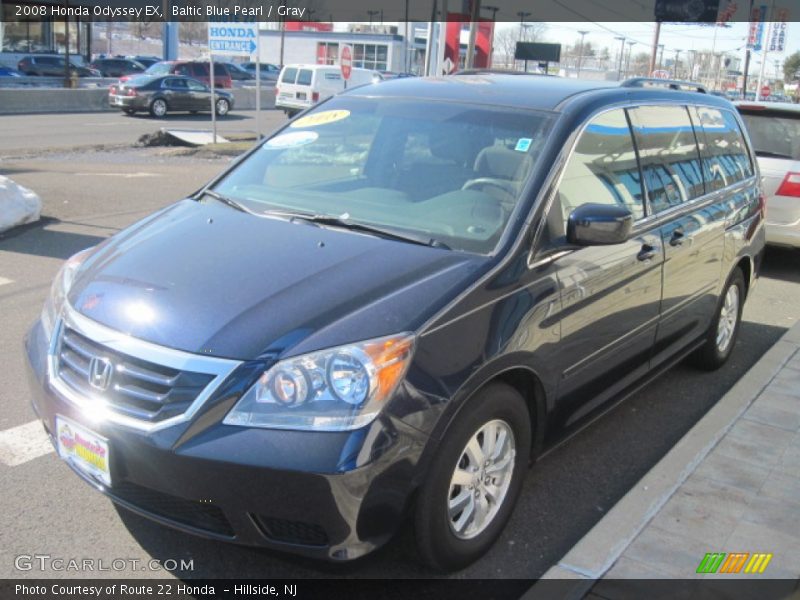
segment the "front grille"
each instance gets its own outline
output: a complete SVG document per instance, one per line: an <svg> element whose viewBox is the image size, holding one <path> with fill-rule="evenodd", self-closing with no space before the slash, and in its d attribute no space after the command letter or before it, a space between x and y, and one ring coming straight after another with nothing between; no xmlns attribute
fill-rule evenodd
<svg viewBox="0 0 800 600"><path fill-rule="evenodd" d="M112 495L132 505L145 511L181 524L224 536L233 537L234 533L231 525L220 508L210 503L190 500L147 488L131 482L124 481L114 485L109 491Z"/></svg>
<svg viewBox="0 0 800 600"><path fill-rule="evenodd" d="M316 546L324 546L328 544L328 537L326 531L320 526L315 524L304 522L273 518L259 515L254 515L256 521L266 536L273 540L286 543L298 544Z"/></svg>
<svg viewBox="0 0 800 600"><path fill-rule="evenodd" d="M57 375L62 382L82 397L100 396L111 410L125 416L147 422L158 422L184 413L201 392L213 379L214 375L172 369L119 353L91 340L67 327L63 328L57 356ZM90 384L92 359L101 359L111 364L110 376L99 389Z"/></svg>

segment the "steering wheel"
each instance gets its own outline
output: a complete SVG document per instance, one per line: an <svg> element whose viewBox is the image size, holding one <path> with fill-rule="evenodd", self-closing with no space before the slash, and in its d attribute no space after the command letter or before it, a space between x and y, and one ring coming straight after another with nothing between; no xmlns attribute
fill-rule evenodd
<svg viewBox="0 0 800 600"><path fill-rule="evenodd" d="M476 187L482 187L486 186L495 187L515 197L518 191L517 186L514 182L504 179L489 177L478 177L480 178L470 179L464 183L461 189L466 190Z"/></svg>

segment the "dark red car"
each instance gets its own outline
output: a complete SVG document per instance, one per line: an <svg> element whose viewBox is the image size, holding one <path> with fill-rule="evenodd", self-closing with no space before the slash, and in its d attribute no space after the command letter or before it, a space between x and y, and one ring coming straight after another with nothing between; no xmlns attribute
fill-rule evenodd
<svg viewBox="0 0 800 600"><path fill-rule="evenodd" d="M210 63L202 61L161 61L150 66L144 73L152 76L175 75L180 75L190 77L198 80L209 86L211 85L210 72ZM223 88L230 88L233 86L231 76L226 64L214 61L214 87ZM128 75L120 78L120 82L126 81L132 76Z"/></svg>

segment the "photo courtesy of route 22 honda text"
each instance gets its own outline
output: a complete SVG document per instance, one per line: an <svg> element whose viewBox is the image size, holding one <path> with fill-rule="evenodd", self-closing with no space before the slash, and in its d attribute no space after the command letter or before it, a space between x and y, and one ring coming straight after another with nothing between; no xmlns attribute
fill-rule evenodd
<svg viewBox="0 0 800 600"><path fill-rule="evenodd" d="M734 350L744 302L756 281L765 243L764 206L757 164L739 115L731 102L682 84L659 85L649 80L597 82L467 71L443 79L407 78L366 85L339 94L290 120L201 190L68 259L55 280L41 316L26 336L33 405L59 453L79 476L116 503L165 525L216 540L267 547L333 561L355 560L388 542L404 523L413 528L421 559L440 570L460 569L485 554L507 523L530 465L545 451L652 378L687 357L704 370L720 367Z"/></svg>

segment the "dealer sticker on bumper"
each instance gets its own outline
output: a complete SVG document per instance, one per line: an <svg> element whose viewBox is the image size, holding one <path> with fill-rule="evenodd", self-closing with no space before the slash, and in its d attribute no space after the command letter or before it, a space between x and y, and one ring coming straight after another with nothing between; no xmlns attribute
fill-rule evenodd
<svg viewBox="0 0 800 600"><path fill-rule="evenodd" d="M56 420L58 454L65 460L69 462L78 470L110 487L111 483L108 442L105 438L80 425L57 415Z"/></svg>

